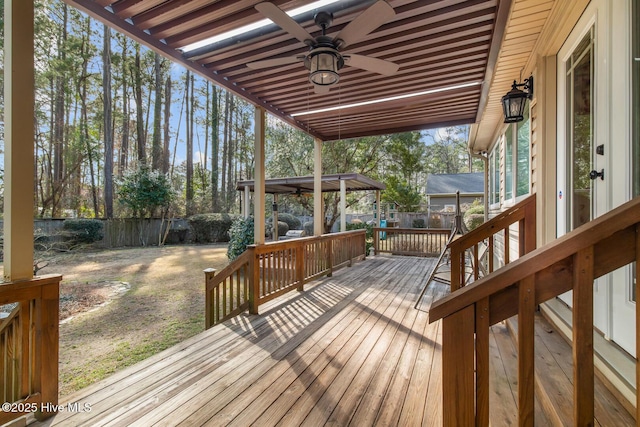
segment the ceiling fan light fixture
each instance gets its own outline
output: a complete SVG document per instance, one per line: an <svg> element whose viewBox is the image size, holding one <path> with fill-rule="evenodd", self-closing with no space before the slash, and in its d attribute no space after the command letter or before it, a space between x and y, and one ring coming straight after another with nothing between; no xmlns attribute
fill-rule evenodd
<svg viewBox="0 0 640 427"><path fill-rule="evenodd" d="M310 71L309 79L311 83L320 86L330 86L338 83L339 79L338 71L344 64L342 57L331 50L321 50L316 52L311 53L308 58L308 68Z"/></svg>

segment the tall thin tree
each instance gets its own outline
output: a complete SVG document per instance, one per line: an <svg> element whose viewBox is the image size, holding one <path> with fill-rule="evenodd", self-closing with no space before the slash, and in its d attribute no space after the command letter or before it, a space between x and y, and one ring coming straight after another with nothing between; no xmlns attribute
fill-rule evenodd
<svg viewBox="0 0 640 427"><path fill-rule="evenodd" d="M103 110L104 122L103 126L104 148L104 193L105 215L108 219L113 217L113 150L112 111L111 65L111 37L110 28L104 24L103 57Z"/></svg>

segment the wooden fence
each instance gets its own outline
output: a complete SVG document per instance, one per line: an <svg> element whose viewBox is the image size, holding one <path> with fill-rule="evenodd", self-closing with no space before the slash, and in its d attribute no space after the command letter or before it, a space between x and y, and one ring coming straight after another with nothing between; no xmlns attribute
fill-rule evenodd
<svg viewBox="0 0 640 427"><path fill-rule="evenodd" d="M390 253L396 255L423 256L436 256L440 254L445 247L452 230L446 229L399 228L374 228L374 250L376 254L383 253Z"/></svg>
<svg viewBox="0 0 640 427"><path fill-rule="evenodd" d="M323 275L331 275L333 271L365 257L365 229L331 234L249 246L246 251L218 274L212 269L205 270L205 314L206 328L230 318L248 309L252 313L257 314L260 305L293 290L303 290L303 284Z"/></svg>

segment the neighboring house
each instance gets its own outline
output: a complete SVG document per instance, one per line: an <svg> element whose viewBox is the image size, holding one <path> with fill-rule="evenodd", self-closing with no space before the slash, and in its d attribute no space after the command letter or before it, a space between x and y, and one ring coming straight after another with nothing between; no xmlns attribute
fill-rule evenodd
<svg viewBox="0 0 640 427"><path fill-rule="evenodd" d="M640 193L640 0L584 0L571 2L529 2L540 10L527 9L526 2L515 1L507 26L492 85L502 84L502 92L494 91L479 122L472 127L469 147L475 153L487 155L489 174L489 207L494 215L535 192L537 200L537 243L539 247L628 201ZM636 297L632 264L596 280L594 288L594 315L596 364L633 406L636 398L635 358L636 354ZM510 83L507 68L521 68L521 79L534 77L533 96L525 110L523 121L504 125L502 115L491 109L509 89ZM571 292L541 305L542 311L571 337Z"/></svg>
<svg viewBox="0 0 640 427"><path fill-rule="evenodd" d="M427 175L426 193L428 206L430 211L451 211L455 212L456 198L456 192L460 192L460 204L468 204L473 203L476 199L483 203L484 197L484 173L478 172L476 173L440 174L431 174Z"/></svg>

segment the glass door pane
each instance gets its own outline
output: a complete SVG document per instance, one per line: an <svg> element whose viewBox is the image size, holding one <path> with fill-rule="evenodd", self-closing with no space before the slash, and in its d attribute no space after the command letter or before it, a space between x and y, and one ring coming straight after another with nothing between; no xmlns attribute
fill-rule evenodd
<svg viewBox="0 0 640 427"><path fill-rule="evenodd" d="M567 139L570 143L568 156L570 176L568 177L571 184L569 230L586 223L592 219L592 206L593 194L592 181L589 176L592 166L593 151L592 147L593 121L592 100L593 96L592 79L593 75L592 46L592 35L590 31L581 42L571 57L571 66L567 71L567 112L568 116Z"/></svg>

